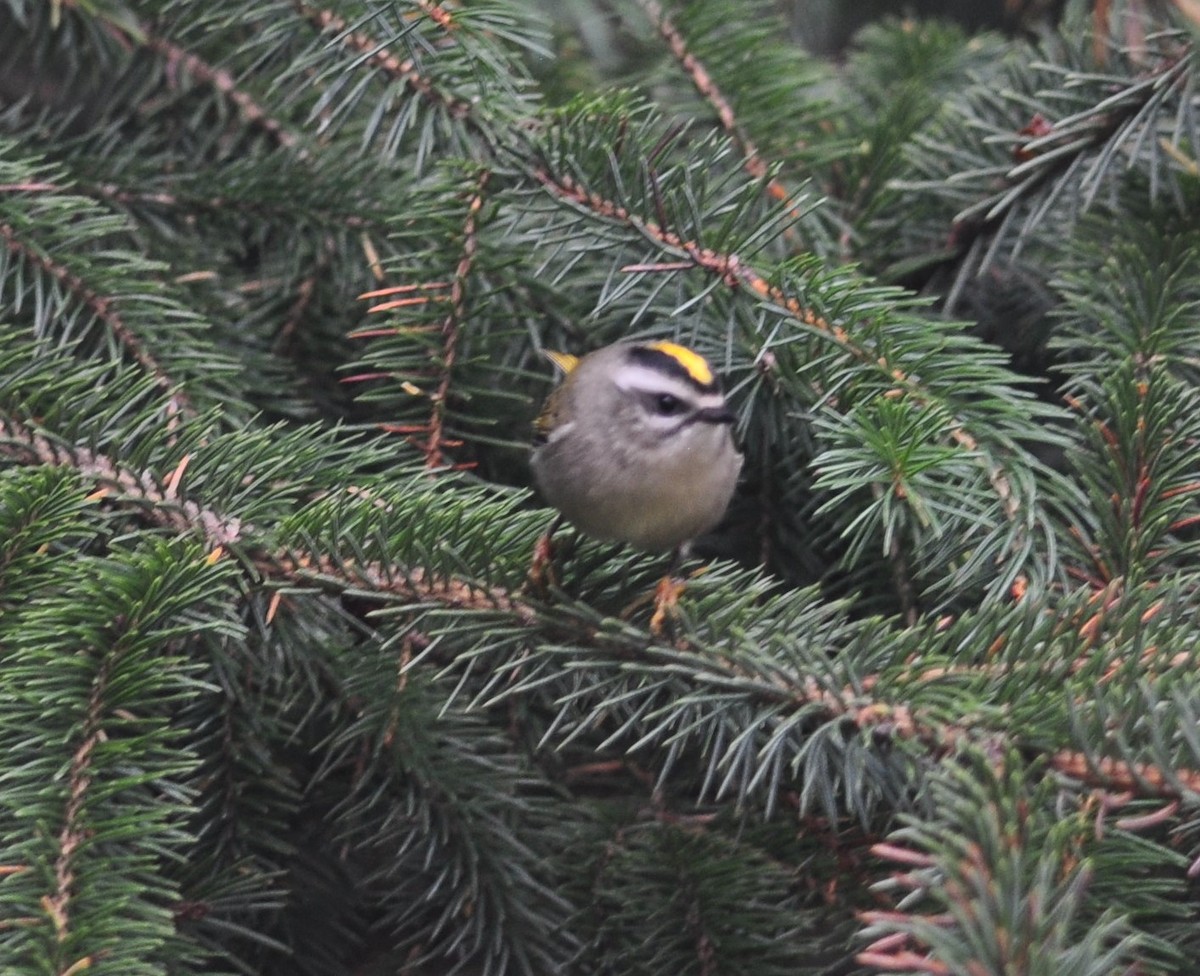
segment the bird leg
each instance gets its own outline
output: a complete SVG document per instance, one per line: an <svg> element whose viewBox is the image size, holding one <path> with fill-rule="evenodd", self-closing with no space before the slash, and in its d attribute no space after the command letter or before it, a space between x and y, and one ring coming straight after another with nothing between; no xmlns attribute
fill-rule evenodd
<svg viewBox="0 0 1200 976"><path fill-rule="evenodd" d="M538 594L545 595L549 587L557 587L559 582L554 564L554 555L553 536L563 521L563 515L557 514L547 529L535 542L532 561L527 575L528 585Z"/></svg>
<svg viewBox="0 0 1200 976"><path fill-rule="evenodd" d="M654 610L649 623L649 628L652 634L659 638L663 635L664 625L668 619L674 619L679 599L686 587L686 581L678 575L683 559L684 546L679 546L674 549L666 575L657 583L653 600Z"/></svg>

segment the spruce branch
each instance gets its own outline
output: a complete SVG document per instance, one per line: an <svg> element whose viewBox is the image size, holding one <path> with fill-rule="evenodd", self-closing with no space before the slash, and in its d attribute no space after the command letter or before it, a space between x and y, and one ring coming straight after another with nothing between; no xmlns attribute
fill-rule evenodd
<svg viewBox="0 0 1200 976"><path fill-rule="evenodd" d="M928 721L909 708L864 698L861 690L878 684L873 675L866 675L859 687L839 692L814 677L798 685L792 680L763 680L763 675L734 658L696 659L701 646L684 655L676 649L643 645L618 654L623 667L649 668L649 674L661 666L678 675L695 674L700 664L699 689L711 684L736 688L750 680L753 700L783 704L822 721L849 719L861 732L873 731L919 744L936 756L955 754L963 744L973 740L976 733L969 726ZM473 608L493 614L514 615L523 628L542 629L541 610L505 601L494 589L484 593L477 584L451 578L437 581L391 561L378 565L313 560L291 557L277 557L257 563L263 575L280 583L331 586L340 592L417 606L437 605L456 610ZM1098 763L1078 752L1063 749L1049 756L1050 767L1069 777L1113 789L1137 791L1141 795L1170 795L1182 785L1186 789L1200 788L1200 779L1194 771L1176 769L1167 774L1151 765L1104 759ZM61 459L58 455L35 444L32 452L42 464ZM609 641L596 632L593 652L608 655ZM578 632L572 627L567 631L578 641ZM808 707L815 702L820 706L815 714Z"/></svg>
<svg viewBox="0 0 1200 976"><path fill-rule="evenodd" d="M1173 23L1136 3L1121 18L1090 17L1083 6L1072 5L1060 30L1045 37L1041 49L1018 50L995 74L966 87L908 146L908 170L892 181L891 190L919 195L934 206L922 206L923 220L897 229L894 272L906 276L917 270L944 294L947 310L960 308L980 274L1017 263L1026 249L1035 254L1063 237L1062 230L1097 205L1110 205L1128 185L1144 184L1150 202L1172 199L1177 204L1186 197L1186 164L1178 161L1197 126L1193 40ZM966 124L979 134L968 143L952 138ZM1109 36L1123 26L1132 28L1129 37Z"/></svg>
<svg viewBox="0 0 1200 976"><path fill-rule="evenodd" d="M482 170L478 179L477 188L467 203L467 215L462 232L462 255L454 271L449 296L450 307L441 327L443 344L440 366L442 376L432 398L432 411L429 423L429 438L424 450L427 467L440 467L444 461L443 449L446 445L444 427L453 371L458 349L459 336L465 316L465 290L472 273L474 259L478 249L477 225L479 213L484 203L484 195L490 174L487 170Z"/></svg>
<svg viewBox="0 0 1200 976"><path fill-rule="evenodd" d="M1128 964L1147 941L1113 911L1093 906L1089 890L1105 867L1088 856L1088 822L1080 815L1051 820L1045 800L1053 785L1025 783L1025 765L1009 751L989 757L970 752L959 767L946 767L933 779L933 801L956 830L953 835L930 830L927 824L912 822L894 833L895 841L875 846L874 853L898 866L885 886L900 898L896 910L862 912L870 944L856 958L876 970L927 973L936 976L978 972L1065 973L1098 976Z"/></svg>
<svg viewBox="0 0 1200 976"><path fill-rule="evenodd" d="M277 118L272 117L264 106L251 94L243 89L231 71L211 64L195 53L168 38L157 35L141 23L128 27L123 24L110 22L109 26L115 38L127 46L142 45L163 59L166 77L170 83L177 85L184 76L190 77L200 84L209 86L232 104L244 123L251 128L261 130L278 146L292 151L299 147L299 137ZM69 0L73 5L79 0Z"/></svg>
<svg viewBox="0 0 1200 976"><path fill-rule="evenodd" d="M21 968L324 975L356 970L538 975L561 971L814 973L845 963L858 908L866 968L947 974L1005 966L1026 976L1103 976L1129 968L1184 974L1194 957L1200 743L1197 737L1197 386L1191 72L1149 80L1180 35L1130 32L1123 52L1087 53L1096 36L1131 24L1102 4L1091 37L1041 45L892 26L813 86L755 7L641 0L646 97L602 95L540 111L520 57L537 42L506 3L318 1L158 5L142 22L66 0L66 16L0 17L0 48L46 87L0 115L0 223L111 306L133 346L73 284L0 239L0 659L0 846L1 954L16 946ZM631 604L662 569L655 559L581 540L549 592L525 584L530 549L547 516L530 502L519 437L546 376L530 366L538 347L578 350L651 334L689 344L727 375L748 462L730 553L770 556L777 580L714 563L688 582L664 642ZM1018 188L1003 174L1045 175L971 254L1018 239L1037 271L999 281L1015 291L1036 277L1058 309L1045 324L1070 411L1046 408L966 325L934 320L913 296L826 260L826 239L790 256L788 233L856 217L843 245L926 261L962 209ZM775 187L813 174L847 198L810 211ZM176 569L191 581L161 629L140 624ZM1139 115L1081 150L1030 119L1090 138L1139 99ZM261 423L248 405L319 424ZM96 77L114 94L94 113ZM316 369L322 384L280 382ZM1070 208L1094 191L1089 218Z"/></svg>
<svg viewBox="0 0 1200 976"><path fill-rule="evenodd" d="M171 477L162 478L150 471L134 471L101 453L79 445L66 445L53 439L22 420L0 415L0 453L23 463L74 469L85 479L98 485L97 499L113 493L121 499L132 502L144 516L164 527L187 534L197 534L206 541L212 553L218 553L236 543L244 532L240 519L224 516L179 493L179 481L190 459L184 454Z"/></svg>
<svg viewBox="0 0 1200 976"><path fill-rule="evenodd" d="M375 562L353 563L332 557L301 553L265 552L256 555L255 566L264 579L278 585L301 583L320 587L335 593L348 593L389 603L396 602L421 606L433 605L456 611L496 612L510 617L520 625L533 627L538 619L533 607L503 587L482 585L476 581L427 572L419 567L406 567Z"/></svg>
<svg viewBox="0 0 1200 976"><path fill-rule="evenodd" d="M788 204L796 197L771 171L771 167L759 149L739 123L731 103L703 63L689 48L687 40L657 0L636 0L639 6L667 44L673 56L690 79L699 95L712 106L722 128L729 136L742 154L746 171L754 178L762 182L768 195L780 203ZM791 216L798 218L801 214L800 210L790 209Z"/></svg>
<svg viewBox="0 0 1200 976"><path fill-rule="evenodd" d="M470 102L441 89L420 69L415 58L402 58L388 51L388 44L362 30L357 30L343 17L334 11L297 0L294 5L297 12L323 34L331 35L332 43L363 58L368 65L390 80L402 83L408 90L429 104L445 112L452 118L474 127L482 134L486 134ZM438 7L439 15L433 15L431 6L429 13L431 21L445 30L447 38L454 38L449 29L453 24Z"/></svg>
<svg viewBox="0 0 1200 976"><path fill-rule="evenodd" d="M118 301L114 296L104 295L92 287L66 264L46 253L22 235L8 223L0 221L0 234L10 254L35 266L61 285L65 291L90 310L113 336L123 350L149 374L160 389L168 395L167 408L171 414L194 415L195 409L189 397L179 386L178 382L146 347L140 337L129 328L118 308Z"/></svg>
<svg viewBox="0 0 1200 976"><path fill-rule="evenodd" d="M482 168L468 199L461 237L461 254L449 281L387 287L359 295L360 299L387 298L391 300L370 307L369 313L385 312L441 301L449 306L437 327L442 341L440 352L436 356L437 372L429 398L431 411L424 424L387 424L384 429L402 434L422 452L428 469L441 469L447 466L446 450L462 446L462 440L448 437L446 430L447 414L461 330L467 317L466 292L474 270L474 263L478 248L479 214L485 202L485 191L492 172ZM399 335L401 328L360 329L351 335L355 338L374 338ZM361 374L348 379L358 382L365 378L377 378L378 374ZM455 470L473 466L470 462L449 466ZM405 326L402 331L408 332L421 327ZM417 435L423 435L423 442L417 441ZM446 295L438 294L448 288Z"/></svg>
<svg viewBox="0 0 1200 976"><path fill-rule="evenodd" d="M349 563L321 553L301 554L263 549L254 526L202 504L179 489L192 457L185 453L169 475L146 470L136 471L91 448L61 443L26 422L0 414L0 453L22 464L71 469L99 488L91 497L132 505L142 516L165 528L203 539L214 562L227 550L242 551L264 580L278 584L319 583L338 592L366 590L381 599L396 599L417 604L432 602L454 609L478 609L507 613L526 626L534 624L534 610L501 587L483 587L475 582L431 573L419 567L394 566L379 562Z"/></svg>
<svg viewBox="0 0 1200 976"><path fill-rule="evenodd" d="M500 586L393 562L349 561L315 549L307 554L272 551L254 543L254 529L182 495L178 489L187 463L186 456L170 477L134 472L89 449L63 446L20 422L2 418L0 450L23 463L67 467L117 493L112 499L129 501L154 520L176 531L199 534L214 555L224 548L250 549L248 554L261 580L278 585L302 583L392 602L503 614L521 627L537 631L546 625L537 606ZM881 680L872 674L861 675L854 685L839 688L817 677L759 672L757 665L722 656L694 658L703 645L683 650L642 643L635 646L613 645L614 662L636 663L652 672L662 667L670 672L683 663L699 686L741 688L747 702L805 716L822 723L845 723L865 735L879 734L901 741L911 741L932 756L949 755L974 734L970 725L930 720L908 705L863 696ZM1079 781L1121 790L1138 788L1144 795L1176 796L1180 789L1200 791L1200 770L1158 768L1154 764L1107 757L1093 758L1076 750L1058 749L1047 754L1050 766ZM604 655L610 646L598 631L589 636L573 628L568 631L580 650L590 647ZM1097 627L1090 619L1080 627L1081 638L1092 639ZM549 623L552 634L560 625Z"/></svg>
<svg viewBox="0 0 1200 976"><path fill-rule="evenodd" d="M689 266L703 270L732 291L744 290L857 359L863 368L883 374L897 388L891 395L905 394L922 408L938 402L934 394L915 376L877 351L858 343L848 328L830 321L780 285L772 283L752 265L733 253L724 253L687 238L669 227L661 209L657 221L632 212L627 208L592 191L571 176L538 164L531 172L538 183L559 200L602 221L623 225L670 255L685 259ZM980 442L968 431L966 422L957 418L947 426L945 434L982 464L1004 513L1010 521L1018 521L1022 501L1003 465L981 450ZM653 168L648 172L652 191L658 193ZM634 264L625 270L640 271L646 266Z"/></svg>
<svg viewBox="0 0 1200 976"><path fill-rule="evenodd" d="M15 926L0 926L6 965L59 973L93 966L135 973L149 972L172 939L169 908L178 897L164 866L182 856L190 840L179 826L186 806L180 784L194 763L174 750L178 741L165 715L171 705L197 691L194 670L181 651L189 640L238 632L221 607L231 594L229 567L214 564L196 546L142 539L131 548L114 544L105 555L76 558L67 577L52 552L35 552L26 564L36 592L4 610L16 625L2 647L6 680L0 692L5 721L0 735L7 758L0 824L7 850L29 867L0 889L7 919L20 918ZM95 508L81 498L76 481L73 532L86 537L101 531Z"/></svg>
<svg viewBox="0 0 1200 976"><path fill-rule="evenodd" d="M1081 232L1069 252L1056 285L1069 302L1054 340L1069 379L1063 394L1086 450L1073 453L1074 467L1087 493L1087 504L1073 507L1069 533L1078 543L1072 574L1099 589L1114 581L1162 578L1191 566L1195 543L1188 535L1197 513L1195 446L1200 443L1193 349L1197 333L1190 320L1198 255L1194 230L1162 231L1174 221L1170 215L1153 210L1141 221L1120 220L1127 240L1110 241L1117 216L1099 213L1081 222ZM1104 270L1096 273L1096 256L1109 253Z"/></svg>
<svg viewBox="0 0 1200 976"><path fill-rule="evenodd" d="M60 944L68 940L71 930L71 901L76 882L73 862L78 848L86 842L89 832L82 813L92 781L92 754L104 735L103 720L108 700L108 683L111 664L107 655L100 663L87 698L80 734L80 740L72 755L67 780L67 800L58 841L58 852L54 866L55 891L43 899L43 905L53 924L56 939Z"/></svg>
<svg viewBox="0 0 1200 976"><path fill-rule="evenodd" d="M1001 189L957 212L948 238L960 256L970 251L978 239L991 236L1011 221L1010 213L1042 193L1057 180L1080 169L1080 161L1087 158L1097 147L1109 146L1106 156L1111 156L1137 133L1129 131L1155 110L1164 111L1163 97L1179 88L1191 75L1190 56L1167 58L1131 84L1093 106L1062 119L1050 120L1036 112L1024 127L1014 132L1011 151L1014 162L1000 177ZM1079 175L1082 208L1087 209L1103 185L1099 177L1102 173L1099 163Z"/></svg>

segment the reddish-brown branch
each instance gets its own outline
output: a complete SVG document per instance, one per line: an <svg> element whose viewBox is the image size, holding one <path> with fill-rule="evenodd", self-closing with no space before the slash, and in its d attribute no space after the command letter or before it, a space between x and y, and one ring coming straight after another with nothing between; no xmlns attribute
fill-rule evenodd
<svg viewBox="0 0 1200 976"><path fill-rule="evenodd" d="M465 292L478 248L477 221L484 202L484 193L491 173L485 170L480 173L475 191L468 202L466 219L464 223L462 250L451 284L450 295L450 309L442 323L443 348L440 366L441 378L432 400L432 407L428 424L429 434L424 449L427 468L441 468L445 463L444 449L448 445L444 432L446 410L457 352L460 328L465 316Z"/></svg>
<svg viewBox="0 0 1200 976"><path fill-rule="evenodd" d="M164 38L145 34L145 47L163 57L169 78L186 74L204 84L212 87L232 104L247 124L263 131L280 146L293 149L298 141L297 136L285 128L283 124L274 118L251 96L240 88L236 79L228 70L211 65L193 53ZM110 25L110 30L119 31L117 27Z"/></svg>
<svg viewBox="0 0 1200 976"><path fill-rule="evenodd" d="M189 458L182 459L167 479L148 471L137 473L88 448L62 446L18 421L0 416L0 453L21 463L70 468L99 485L98 495L130 502L155 523L181 533L200 535L215 553L241 540L243 527L239 519L218 513L180 495L178 488ZM334 559L257 550L250 557L264 578L275 581L303 581L369 589L384 596L465 609L485 609L507 613L530 627L535 621L533 609L500 587L485 588L451 577L435 577L422 571L374 563L349 564Z"/></svg>
<svg viewBox="0 0 1200 976"><path fill-rule="evenodd" d="M0 223L0 237L11 254L34 265L61 285L66 291L74 296L101 321L129 356L152 376L159 387L168 394L168 409L173 413L193 413L188 397L176 385L167 371L142 344L139 338L127 325L115 307L115 300L92 289L83 279L68 268L26 241L8 224Z"/></svg>
<svg viewBox="0 0 1200 976"><path fill-rule="evenodd" d="M494 586L485 587L447 575L430 574L419 568L414 569L377 563L349 563L324 555L260 552L255 557L255 565L264 577L275 582L305 582L318 587L326 585L338 591L351 587L357 590L367 589L382 596L418 603L435 603L444 607L465 610L493 611L510 615L524 626L535 626L537 618L533 608L502 587Z"/></svg>
<svg viewBox="0 0 1200 976"><path fill-rule="evenodd" d="M449 281L428 282L377 289L360 295L360 299L388 298L392 300L373 305L367 312L374 313L427 305L432 302L448 303L449 309L438 324L358 330L350 334L352 338L369 338L385 335L439 331L442 338L441 356L437 361L437 384L428 396L431 405L428 420L420 424L387 424L384 429L405 435L422 452L428 469L440 469L447 466L447 449L460 446L462 442L448 437L444 429L462 323L466 315L466 290L478 248L478 218L483 206L490 172L482 169L476 182L476 188L468 200L462 234L462 246L457 266ZM421 388L413 386L413 391L419 393ZM448 288L448 294L437 293Z"/></svg>
<svg viewBox="0 0 1200 976"><path fill-rule="evenodd" d="M64 447L12 418L0 417L0 453L23 463L68 467L97 482L101 492L136 505L149 519L179 532L200 534L215 553L240 540L243 527L238 519L207 509L179 492L187 459L180 459L170 477L161 478L148 471L135 473L98 452L82 447ZM354 564L326 555L283 553L258 549L248 554L263 579L272 582L307 582L315 586L376 592L382 598L508 614L526 628L540 625L535 606L501 587L485 586L449 575L431 575L422 570L378 563ZM864 693L877 684L869 675L855 687L829 689L812 676L789 682L779 676L770 688L763 688L761 675L747 673L736 661L720 660L723 673L752 678L760 690L755 694L782 706L810 710L816 705L818 721L846 720L860 731L920 743L934 758L951 754L976 731L967 726L928 720L906 705L868 699ZM1103 757L1093 761L1077 750L1059 749L1045 756L1051 768L1086 785L1174 799L1184 790L1200 793L1200 770L1181 768L1165 770L1153 765ZM574 642L588 644L588 634L573 633ZM654 647L638 652L653 658Z"/></svg>
<svg viewBox="0 0 1200 976"><path fill-rule="evenodd" d="M950 755L960 743L972 738L972 729L951 723L927 722L905 705L891 705L880 702L864 702L851 696L850 688L842 695L834 694L808 678L803 689L793 697L797 707L818 702L831 718L846 718L861 730L875 729L888 732L898 738L919 742L935 756ZM1200 770L1181 767L1166 770L1148 763L1134 763L1109 757L1098 757L1094 761L1078 750L1060 749L1047 753L1044 757L1052 769L1083 784L1118 791L1129 790L1140 796L1150 795L1170 799L1177 798L1182 790L1200 794Z"/></svg>
<svg viewBox="0 0 1200 976"><path fill-rule="evenodd" d="M164 486L164 482L148 471L137 472L120 465L101 453L81 446L64 446L39 433L23 423L7 417L0 417L0 454L15 459L21 463L70 468L98 485L99 494L125 499L137 505L146 517L167 528L184 533L200 532L213 550L230 545L239 539L242 527L238 519L222 515L178 495L178 483L173 491Z"/></svg>
<svg viewBox="0 0 1200 976"><path fill-rule="evenodd" d="M452 12L448 11L432 0L415 0L417 7L428 17L434 21L448 33L458 29L458 25L454 21Z"/></svg>
<svg viewBox="0 0 1200 976"><path fill-rule="evenodd" d="M639 216L620 205L586 189L568 174L556 175L543 166L534 166L531 174L552 196L603 219L623 224L658 245L687 259L690 267L702 269L716 276L731 289L745 288L763 300L777 305L808 326L831 337L860 357L867 357L866 351L855 347L845 330L831 323L777 286L771 284L751 266L742 262L737 255L715 251L683 237L660 223ZM872 363L878 363L877 357L869 356ZM904 380L903 373L897 379Z"/></svg>
<svg viewBox="0 0 1200 976"><path fill-rule="evenodd" d="M767 192L773 199L783 202L792 201L793 195L777 178L770 176L770 167L755 144L739 123L731 104L701 60L691 51L684 36L656 0L636 0L667 45L673 56L690 78L698 94L711 105L723 130L728 134L742 154L744 169L753 177L764 181ZM791 207L791 215L799 217L799 211Z"/></svg>
<svg viewBox="0 0 1200 976"><path fill-rule="evenodd" d="M265 132L280 145L291 148L296 144L298 138L268 114L248 93L241 89L233 75L227 70L215 67L191 52L165 38L154 35L143 23L135 24L131 32L123 21L95 15L95 11L87 9L88 19L99 21L111 36L127 51L140 46L154 52L164 59L169 81L173 82L185 73L203 84L211 86L230 102L248 124ZM62 0L64 6L78 7L78 0Z"/></svg>
<svg viewBox="0 0 1200 976"><path fill-rule="evenodd" d="M362 31L352 31L344 18L331 11L297 2L296 10L320 31L335 34L337 43L365 57L365 62L391 79L402 82L407 88L427 101L442 108L452 117L460 120L470 118L472 111L470 102L438 90L417 68L415 60L397 58L379 40Z"/></svg>
<svg viewBox="0 0 1200 976"><path fill-rule="evenodd" d="M54 924L57 942L62 943L68 938L70 926L70 907L75 885L74 863L78 849L87 840L88 830L80 821L84 805L92 780L91 763L93 753L103 736L102 720L108 683L109 663L107 657L101 664L92 685L83 722L81 739L72 756L68 776L68 793L62 826L59 835L59 847L54 868L55 887L53 893L44 897L41 903Z"/></svg>

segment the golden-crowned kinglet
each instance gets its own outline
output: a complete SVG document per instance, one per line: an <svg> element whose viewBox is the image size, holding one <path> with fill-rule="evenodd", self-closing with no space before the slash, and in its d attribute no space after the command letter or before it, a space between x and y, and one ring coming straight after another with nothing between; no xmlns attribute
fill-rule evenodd
<svg viewBox="0 0 1200 976"><path fill-rule="evenodd" d="M615 343L580 358L562 353L546 353L566 377L548 398L535 424L535 444L531 462L534 478L546 501L583 532L598 539L622 541L649 552L669 551L714 527L723 515L733 493L743 460L730 431L736 418L727 406L719 381L704 358L681 345L667 342Z"/></svg>

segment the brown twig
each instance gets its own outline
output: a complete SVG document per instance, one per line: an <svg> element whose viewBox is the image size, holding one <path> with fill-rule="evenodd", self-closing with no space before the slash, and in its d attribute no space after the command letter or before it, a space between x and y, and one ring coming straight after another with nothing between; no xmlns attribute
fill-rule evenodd
<svg viewBox="0 0 1200 976"><path fill-rule="evenodd" d="M466 317L465 296L478 247L478 218L485 199L484 194L491 171L481 170L473 192L467 202L459 260L450 280L381 288L359 295L360 299L390 298L369 308L368 313L386 312L402 308L421 307L434 302L448 303L449 308L438 324L360 329L351 333L351 338L373 338L403 333L440 332L442 343L441 355L437 362L438 377L435 388L428 396L431 405L428 419L425 423L385 424L382 429L403 435L423 453L428 470L468 468L472 463L448 464L446 449L461 446L461 441L446 436L445 422L461 328ZM411 393L422 394L421 388L410 382ZM449 288L448 294L437 294ZM382 373L369 378L381 378ZM347 381L360 379L350 376Z"/></svg>
<svg viewBox="0 0 1200 976"><path fill-rule="evenodd" d="M133 360L154 378L156 385L168 395L168 410L173 414L192 414L194 411L186 394L179 389L168 372L142 344L139 337L130 329L116 308L116 302L112 297L101 295L70 269L22 238L12 226L0 222L0 237L11 254L34 265L55 280L69 293L76 297L104 325Z"/></svg>
<svg viewBox="0 0 1200 976"><path fill-rule="evenodd" d="M239 539L242 528L240 520L219 514L179 495L177 483L172 491L150 471L136 472L89 448L59 444L24 423L8 417L0 416L0 453L23 463L72 468L85 478L95 481L99 487L98 494L127 500L137 504L145 516L166 528L189 534L199 531L213 550L231 545Z"/></svg>
<svg viewBox="0 0 1200 976"><path fill-rule="evenodd" d="M964 725L926 721L906 705L892 705L881 702L863 702L848 689L841 695L833 693L809 677L792 697L797 707L818 703L829 717L849 720L859 731L873 730L922 744L934 757L952 754L959 745L972 739L974 730ZM1131 790L1141 796L1150 795L1170 800L1179 797L1182 791L1200 793L1200 770L1181 767L1167 770L1149 763L1135 763L1110 757L1090 757L1078 750L1058 749L1044 755L1051 769L1083 784L1113 790Z"/></svg>
<svg viewBox="0 0 1200 976"><path fill-rule="evenodd" d="M445 30L448 34L458 29L458 25L454 21L454 14L432 0L415 0L416 6L428 17Z"/></svg>
<svg viewBox="0 0 1200 976"><path fill-rule="evenodd" d="M489 171L483 170L478 177L476 188L468 203L463 229L463 239L461 255L453 276L450 292L450 308L441 325L443 344L440 366L441 378L437 388L431 399L432 405L428 423L429 435L424 450L427 468L442 468L445 464L444 449L447 445L444 430L446 412L461 326L465 318L465 292L478 248L477 221L484 202L484 194L490 175Z"/></svg>
<svg viewBox="0 0 1200 976"><path fill-rule="evenodd" d="M452 117L459 120L466 120L472 117L472 107L469 101L442 92L419 70L414 58L401 59L389 52L384 44L365 32L351 30L347 21L337 13L298 1L295 5L297 11L320 31L335 34L337 42L352 51L365 56L365 62L390 78L401 82L410 90L425 100L442 108Z"/></svg>
<svg viewBox="0 0 1200 976"><path fill-rule="evenodd" d="M239 519L219 513L179 494L179 482L189 459L184 457L172 472L179 477L163 479L149 471L135 472L90 449L77 446L65 447L20 422L0 415L0 454L22 463L71 468L100 485L96 496L134 503L144 515L156 523L183 534L199 534L215 554L243 539L244 527ZM408 569L376 563L351 564L328 557L256 549L248 557L264 579L275 582L305 582L334 589L364 588L385 597L418 602L434 602L447 607L496 611L512 615L519 622L530 627L537 621L533 608L498 586L485 587L448 576L435 576L420 569Z"/></svg>
<svg viewBox="0 0 1200 976"><path fill-rule="evenodd" d="M98 10L89 7L86 11L89 20L99 21L111 36L126 50L143 47L157 54L164 59L169 82L175 83L180 75L187 74L203 84L211 86L229 101L248 124L264 131L280 146L292 148L297 144L297 137L266 112L254 98L240 88L233 74L225 69L215 67L193 53L165 38L153 34L144 23L129 24L125 19L120 20L107 16L102 8ZM79 0L60 0L63 6L79 8Z"/></svg>
<svg viewBox="0 0 1200 976"><path fill-rule="evenodd" d="M352 563L324 554L269 551L261 548L249 551L248 561L266 582L304 583L337 592L349 591L376 593L381 599L436 604L444 607L507 614L524 627L543 627L536 606L500 586L487 586L447 574L429 574L422 569L372 562ZM187 458L181 459L168 479L147 471L135 473L93 449L61 446L23 423L0 415L0 453L23 463L73 468L94 481L114 500L132 502L155 522L181 532L201 534L215 554L242 539L241 521L209 509L182 495L180 487ZM855 687L832 689L811 675L790 680L778 675L768 684L729 658L708 658L717 678L742 677L755 681L754 697L787 708L808 710L816 721L846 721L861 732L919 743L934 758L951 754L962 744L976 737L973 727L926 719L909 706L868 699L863 693L876 684L869 676ZM1184 790L1200 794L1200 770L1181 768L1166 770L1154 765L1105 757L1091 758L1078 750L1058 749L1045 756L1051 769L1087 785L1173 800ZM652 663L661 654L674 663L679 651L649 645L632 652L613 649L618 654L632 653ZM589 633L572 633L573 642L584 647L596 639Z"/></svg>
<svg viewBox="0 0 1200 976"><path fill-rule="evenodd" d="M700 96L711 105L723 130L728 134L743 157L743 167L754 178L764 181L767 193L775 200L786 203L794 199L794 195L776 178L770 175L770 167L757 146L739 123L730 101L720 88L705 65L690 49L685 38L657 0L637 0L638 4L666 43L672 55L688 75ZM794 218L800 216L800 211L790 206L789 211Z"/></svg>
<svg viewBox="0 0 1200 976"><path fill-rule="evenodd" d="M102 721L111 661L106 657L101 663L90 690L79 743L72 756L68 774L68 794L54 867L54 893L42 897L42 905L52 922L58 944L65 942L70 934L70 908L75 886L74 862L77 851L88 838L88 829L80 823L85 800L92 782L91 763L93 752L103 737Z"/></svg>
<svg viewBox="0 0 1200 976"><path fill-rule="evenodd" d="M338 592L348 589L367 590L382 597L417 603L435 603L443 607L464 610L492 611L510 615L523 626L534 626L538 620L534 608L503 588L496 586L484 586L448 575L430 574L421 569L387 565L379 562L351 563L324 555L259 551L254 557L254 564L263 577L273 582L305 583Z"/></svg>
<svg viewBox="0 0 1200 976"><path fill-rule="evenodd" d="M213 88L232 104L247 124L263 131L279 146L290 149L297 147L298 137L272 116L250 95L241 89L232 73L225 69L213 66L193 53L167 39L146 33L144 46L163 57L169 79L186 74ZM117 26L109 24L110 31L121 30Z"/></svg>

